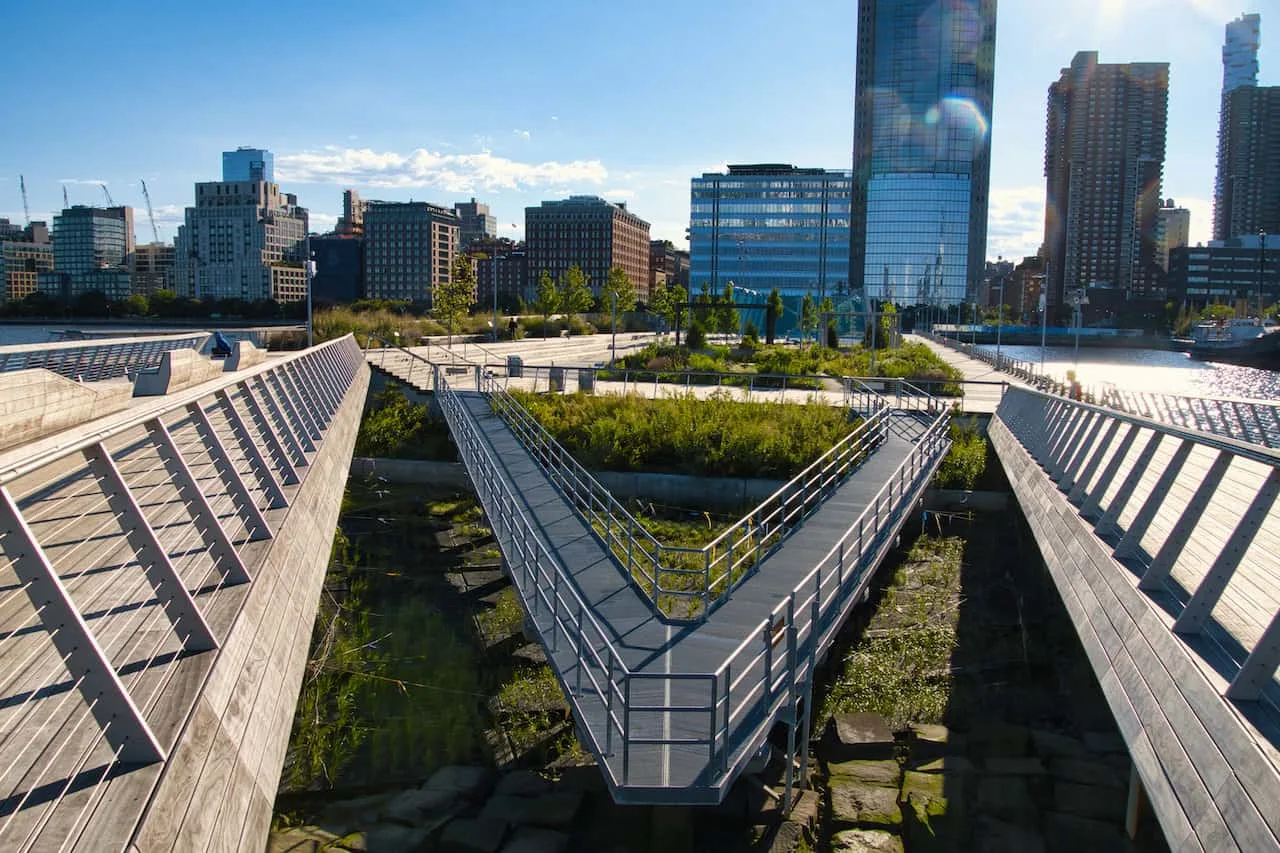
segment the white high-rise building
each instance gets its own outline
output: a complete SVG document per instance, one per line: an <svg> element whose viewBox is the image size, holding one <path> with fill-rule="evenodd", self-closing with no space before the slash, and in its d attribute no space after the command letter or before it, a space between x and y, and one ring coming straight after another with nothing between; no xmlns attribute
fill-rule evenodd
<svg viewBox="0 0 1280 853"><path fill-rule="evenodd" d="M208 300L225 299L295 301L306 298L306 282L303 264L304 244L308 229L308 214L293 194L282 193L277 183L263 180L196 183L196 205L186 209L184 224L179 229L171 282L179 294Z"/></svg>

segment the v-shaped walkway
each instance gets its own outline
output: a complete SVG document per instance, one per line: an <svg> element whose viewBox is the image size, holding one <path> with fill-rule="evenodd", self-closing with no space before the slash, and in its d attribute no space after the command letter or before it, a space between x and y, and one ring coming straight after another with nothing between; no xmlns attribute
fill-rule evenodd
<svg viewBox="0 0 1280 853"><path fill-rule="evenodd" d="M892 542L947 449L946 415L929 420L905 413L889 414L880 425L882 439L876 448L734 592L700 622L675 624L658 615L649 599L627 577L604 543L481 392L451 390L441 382L440 400L526 609L568 694L581 733L596 755L616 799L621 802L716 803L780 718L798 726L797 705L806 697L811 673Z"/></svg>

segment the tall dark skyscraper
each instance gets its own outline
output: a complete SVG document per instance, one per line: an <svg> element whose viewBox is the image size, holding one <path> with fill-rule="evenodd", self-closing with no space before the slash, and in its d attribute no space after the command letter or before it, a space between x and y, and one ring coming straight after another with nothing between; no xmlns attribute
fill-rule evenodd
<svg viewBox="0 0 1280 853"><path fill-rule="evenodd" d="M1257 85L1258 69L1257 53L1260 46L1260 15L1252 14L1243 16L1227 24L1223 52L1223 84L1220 111L1218 157L1214 204L1214 240L1256 235L1259 230L1272 234L1280 232L1280 87L1261 87Z"/></svg>
<svg viewBox="0 0 1280 853"><path fill-rule="evenodd" d="M1169 63L1099 64L1097 52L1079 52L1048 91L1045 168L1047 182L1045 240L1050 275L1046 290L1050 310L1066 303L1071 290L1101 288L1121 291L1125 299L1152 295L1162 273L1157 262L1158 226L1166 135Z"/></svg>
<svg viewBox="0 0 1280 853"><path fill-rule="evenodd" d="M850 250L850 285L872 297L903 303L952 305L976 299L984 276L990 163L990 137L996 13L996 0L859 0Z"/></svg>

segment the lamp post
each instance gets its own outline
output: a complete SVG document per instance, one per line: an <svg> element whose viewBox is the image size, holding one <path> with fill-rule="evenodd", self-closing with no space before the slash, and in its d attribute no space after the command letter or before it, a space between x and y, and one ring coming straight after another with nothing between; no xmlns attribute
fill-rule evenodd
<svg viewBox="0 0 1280 853"><path fill-rule="evenodd" d="M617 318L616 311L617 293L616 290L610 292L611 300L611 355L610 364L612 367L616 360L616 334Z"/></svg>
<svg viewBox="0 0 1280 853"><path fill-rule="evenodd" d="M307 333L307 345L309 349L314 345L313 332L312 287L315 266L310 248L309 233L304 238L304 269L306 293Z"/></svg>
<svg viewBox="0 0 1280 853"><path fill-rule="evenodd" d="M1263 291L1263 285L1265 261L1265 244L1266 234L1265 230L1260 229L1258 233L1259 239L1259 261L1257 295L1257 315L1261 322L1264 308Z"/></svg>
<svg viewBox="0 0 1280 853"><path fill-rule="evenodd" d="M497 275L497 247L495 246L494 252L490 259L491 269L492 302L493 312L493 342L497 343L499 334L498 321Z"/></svg>
<svg viewBox="0 0 1280 853"><path fill-rule="evenodd" d="M1002 274L1000 281L999 302L998 308L996 364L997 370L1001 369L1001 344L1003 320L1004 289L1005 285L1005 278Z"/></svg>

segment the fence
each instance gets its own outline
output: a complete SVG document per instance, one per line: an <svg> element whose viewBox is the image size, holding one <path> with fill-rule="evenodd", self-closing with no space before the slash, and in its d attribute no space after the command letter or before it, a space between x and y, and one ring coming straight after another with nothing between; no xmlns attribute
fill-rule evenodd
<svg viewBox="0 0 1280 853"><path fill-rule="evenodd" d="M96 381L135 374L139 369L159 366L163 352L178 349L201 349L209 339L211 333L203 331L184 334L127 338L114 338L90 342L76 341L0 347L0 372L44 368L76 381Z"/></svg>

